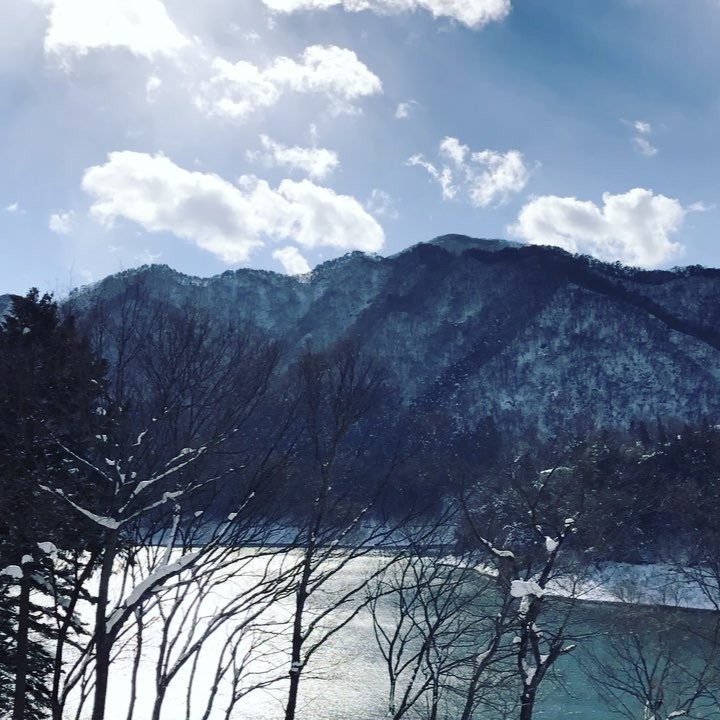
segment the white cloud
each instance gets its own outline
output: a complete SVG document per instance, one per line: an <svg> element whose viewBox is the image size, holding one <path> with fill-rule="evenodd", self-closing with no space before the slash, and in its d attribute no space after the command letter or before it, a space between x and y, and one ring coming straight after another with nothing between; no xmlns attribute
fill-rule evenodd
<svg viewBox="0 0 720 720"><path fill-rule="evenodd" d="M503 20L511 11L511 0L263 0L264 4L273 11L287 13L304 10L323 10L339 6L349 12L357 12L367 10L382 14L421 10L429 11L433 16L453 19L472 28L479 28L491 22Z"/></svg>
<svg viewBox="0 0 720 720"><path fill-rule="evenodd" d="M631 138L631 142L636 152L646 157L652 157L658 153L658 149L652 145L648 138L653 132L653 128L651 123L642 120L628 121L621 118L621 122L631 128L635 131L635 135Z"/></svg>
<svg viewBox="0 0 720 720"><path fill-rule="evenodd" d="M474 152L467 146L460 143L457 138L446 137L440 142L439 155L444 162L440 167L424 159L422 155L414 155L407 161L409 165L422 167L440 184L444 199L452 199L462 192L475 207L486 207L494 203L502 204L508 201L511 194L521 192L528 182L530 173L525 165L522 153L516 150L511 150L504 153L488 149Z"/></svg>
<svg viewBox="0 0 720 720"><path fill-rule="evenodd" d="M286 146L273 140L266 135L261 135L260 140L266 152L247 151L247 155L249 160L260 160L271 166L282 166L302 171L311 178L321 180L325 178L340 165L336 152L323 148L307 148L296 146Z"/></svg>
<svg viewBox="0 0 720 720"><path fill-rule="evenodd" d="M658 149L651 144L645 137L637 136L632 138L632 142L637 152L647 157L651 157L657 154Z"/></svg>
<svg viewBox="0 0 720 720"><path fill-rule="evenodd" d="M360 250L366 252L379 252L384 242L384 234L382 228L352 196L337 195L333 190L318 186L307 180L296 182L284 180L279 184L278 193L290 203L294 214L293 231L290 235L298 243L310 248L325 245L346 250Z"/></svg>
<svg viewBox="0 0 720 720"><path fill-rule="evenodd" d="M405 119L409 117L413 108L417 103L413 100L408 101L399 103L395 111L394 116L397 119Z"/></svg>
<svg viewBox="0 0 720 720"><path fill-rule="evenodd" d="M468 146L462 145L457 138L445 137L441 142L439 148L439 154L446 159L449 160L458 167L462 167L469 150Z"/></svg>
<svg viewBox="0 0 720 720"><path fill-rule="evenodd" d="M307 247L324 245L349 250L378 251L385 240L382 229L354 198L337 194L308 180L297 181L283 180L277 189L272 189L267 182L252 176L240 177L237 186L214 174L186 170L162 155L124 151L111 153L106 164L87 168L82 183L84 190L95 197L90 213L100 222L111 227L117 218L125 218L137 223L150 232L168 232L192 242L229 263L245 262L253 250L264 245L265 238L287 238Z"/></svg>
<svg viewBox="0 0 720 720"><path fill-rule="evenodd" d="M394 202L391 196L386 191L375 188L371 191L371 195L365 206L368 212L377 217L386 217L390 219L398 219L398 213L394 206Z"/></svg>
<svg viewBox="0 0 720 720"><path fill-rule="evenodd" d="M19 203L16 201L5 207L6 212L13 214L14 213L18 212L19 208Z"/></svg>
<svg viewBox="0 0 720 720"><path fill-rule="evenodd" d="M509 232L533 244L556 245L570 252L588 254L605 261L619 261L633 266L656 267L676 256L682 248L681 244L672 241L670 237L679 230L687 213L706 207L695 204L685 207L678 201L642 188L634 188L623 194L604 193L602 208L590 201L581 201L574 197L545 196L534 198L521 209L516 224L508 228Z"/></svg>
<svg viewBox="0 0 720 720"><path fill-rule="evenodd" d="M424 160L422 155L418 154L409 158L407 162L408 166L418 166L423 168L440 184L442 191L443 199L451 199L455 197L458 191L458 187L453 182L452 170L447 166L440 169L436 168L433 164Z"/></svg>
<svg viewBox="0 0 720 720"><path fill-rule="evenodd" d="M49 22L44 43L45 53L62 56L85 55L91 50L106 48L124 48L136 55L152 59L160 55L171 55L189 43L170 18L161 0L39 0L41 4L49 7Z"/></svg>
<svg viewBox="0 0 720 720"><path fill-rule="evenodd" d="M50 216L48 225L50 230L58 234L68 235L74 227L74 212L72 211L63 212L55 213Z"/></svg>
<svg viewBox="0 0 720 720"><path fill-rule="evenodd" d="M310 267L307 261L302 255L296 247L288 246L281 249L275 250L272 255L274 259L281 263L286 274L293 275L298 275L310 272Z"/></svg>
<svg viewBox="0 0 720 720"><path fill-rule="evenodd" d="M358 58L353 51L335 46L314 45L306 48L299 61L283 56L277 58L264 70L246 61L232 63L222 58L217 58L212 62L213 76L209 81L204 83L195 99L197 106L206 114L238 119L243 119L259 108L272 106L288 91L323 94L331 99L335 112L351 112L355 110L352 102L360 98L382 92L382 82Z"/></svg>

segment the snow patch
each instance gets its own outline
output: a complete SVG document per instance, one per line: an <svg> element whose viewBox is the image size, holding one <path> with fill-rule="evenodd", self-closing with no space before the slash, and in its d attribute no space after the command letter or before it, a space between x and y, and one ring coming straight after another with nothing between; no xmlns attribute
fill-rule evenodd
<svg viewBox="0 0 720 720"><path fill-rule="evenodd" d="M531 580L512 580L510 591L512 596L516 598L523 598L530 595L533 595L537 597L542 597L545 593L544 589L536 582Z"/></svg>
<svg viewBox="0 0 720 720"><path fill-rule="evenodd" d="M608 563L599 564L591 571L576 576L570 574L554 578L547 583L545 591L548 595L567 597L596 602L628 603L700 609L715 609L716 605L710 600L707 594L712 588L703 589L697 582L693 582L690 571L660 563L640 565L624 563ZM720 590L714 596L715 603L720 603Z"/></svg>
<svg viewBox="0 0 720 720"><path fill-rule="evenodd" d="M23 572L20 566L16 565L9 565L0 571L0 575L6 575L14 579L20 580L23 576Z"/></svg>
<svg viewBox="0 0 720 720"><path fill-rule="evenodd" d="M549 554L553 553L557 548L559 544L558 541L546 535L545 539L545 543L546 549Z"/></svg>
<svg viewBox="0 0 720 720"><path fill-rule="evenodd" d="M135 606L141 599L143 595L154 588L154 586L159 585L168 577L177 574L194 561L200 553L200 551L193 551L183 556L173 563L161 565L133 589L131 593L122 602L112 614L108 620L107 625L108 632L111 632L115 626L121 619L126 610Z"/></svg>

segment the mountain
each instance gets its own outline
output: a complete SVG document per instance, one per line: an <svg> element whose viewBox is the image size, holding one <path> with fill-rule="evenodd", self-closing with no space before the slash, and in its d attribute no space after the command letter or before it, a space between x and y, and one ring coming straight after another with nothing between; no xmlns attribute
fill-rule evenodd
<svg viewBox="0 0 720 720"><path fill-rule="evenodd" d="M12 304L12 296L8 294L0 295L0 321L10 309Z"/></svg>
<svg viewBox="0 0 720 720"><path fill-rule="evenodd" d="M265 271L242 269L205 279L189 277L164 266L149 266L115 275L71 295L70 302L80 313L101 299L111 301L132 287L145 287L149 303L197 304L224 321L254 324L284 344L291 354L309 343L320 348L352 334L385 365L391 382L401 393L404 410L411 414L420 409L439 413L453 429L469 433L490 418L506 436L550 438L559 434L586 434L598 428L625 428L642 420L688 423L720 418L720 271L696 267L672 271L643 271L569 254L559 249L446 235L387 258L356 252L323 264L307 275L291 277Z"/></svg>

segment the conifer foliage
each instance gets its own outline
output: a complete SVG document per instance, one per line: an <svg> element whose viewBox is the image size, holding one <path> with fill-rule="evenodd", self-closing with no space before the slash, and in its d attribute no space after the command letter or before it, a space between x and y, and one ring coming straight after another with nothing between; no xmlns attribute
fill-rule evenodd
<svg viewBox="0 0 720 720"><path fill-rule="evenodd" d="M106 420L102 402L102 386L105 368L79 333L72 317L64 317L51 296L33 289L24 297L14 295L11 310L0 325L0 572L0 712L29 720L46 716L51 704L50 677L55 659L46 649L51 646L43 639L58 634L58 618L47 617L49 604L38 600L51 590L52 558L58 547L70 552L88 548L92 543L93 528L69 512L40 486L50 480L70 496L92 496L95 492L88 486L82 471L67 462L67 448L87 452Z"/></svg>

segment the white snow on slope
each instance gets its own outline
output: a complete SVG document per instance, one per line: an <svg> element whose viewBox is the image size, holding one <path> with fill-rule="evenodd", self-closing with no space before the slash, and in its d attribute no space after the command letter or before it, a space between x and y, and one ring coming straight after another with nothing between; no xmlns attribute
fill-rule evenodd
<svg viewBox="0 0 720 720"><path fill-rule="evenodd" d="M593 570L581 577L569 575L556 578L548 582L545 590L547 595L576 597L583 600L598 602L617 602L699 609L713 609L713 604L700 586L692 581L687 570L660 563L637 565L626 563L601 563Z"/></svg>

